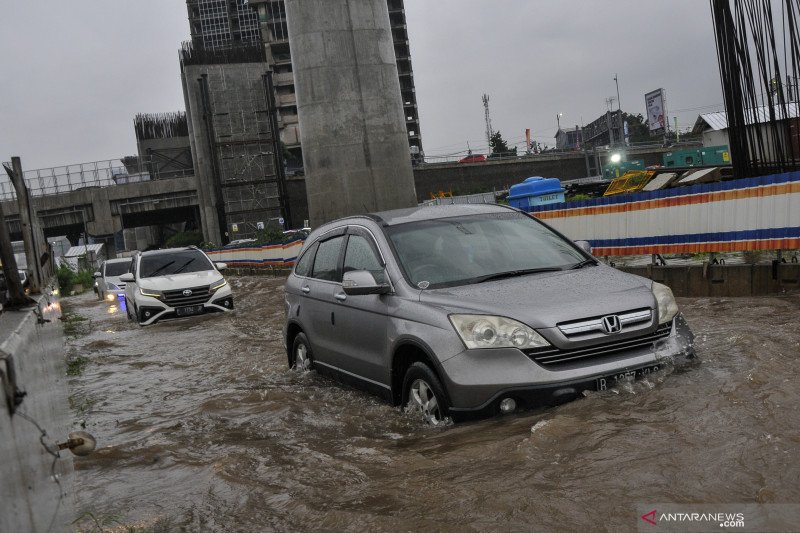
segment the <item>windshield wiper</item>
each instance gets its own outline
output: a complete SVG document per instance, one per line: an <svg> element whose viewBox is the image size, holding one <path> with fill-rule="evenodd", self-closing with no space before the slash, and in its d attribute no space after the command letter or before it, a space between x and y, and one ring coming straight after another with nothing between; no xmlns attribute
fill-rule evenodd
<svg viewBox="0 0 800 533"><path fill-rule="evenodd" d="M174 271L173 274L176 274L182 272L184 268L185 268L197 258L192 258L186 262Z"/></svg>
<svg viewBox="0 0 800 533"><path fill-rule="evenodd" d="M175 263L174 259L173 261L166 263L147 276L142 276L145 277L154 277L166 268Z"/></svg>
<svg viewBox="0 0 800 533"><path fill-rule="evenodd" d="M569 268L572 269L578 269L582 268L586 266L596 266L598 263L596 259L587 259L576 264Z"/></svg>
<svg viewBox="0 0 800 533"><path fill-rule="evenodd" d="M525 269L496 273L475 278L473 282L476 283L482 283L488 281L514 277L537 273L561 271L561 268L555 267L547 267L545 268Z"/></svg>

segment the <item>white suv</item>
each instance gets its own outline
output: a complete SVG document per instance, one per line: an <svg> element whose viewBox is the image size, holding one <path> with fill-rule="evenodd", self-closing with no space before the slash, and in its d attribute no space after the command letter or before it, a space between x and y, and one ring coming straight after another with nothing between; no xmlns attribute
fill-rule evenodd
<svg viewBox="0 0 800 533"><path fill-rule="evenodd" d="M126 283L125 299L128 318L136 321L141 325L148 325L162 319L195 315L211 312L220 312L231 311L234 307L231 289L219 271L226 268L226 263L213 263L204 252L195 247L188 247L151 251L139 253L132 258L131 271L119 279Z"/></svg>
<svg viewBox="0 0 800 533"><path fill-rule="evenodd" d="M120 280L120 276L130 272L131 258L105 260L98 271L94 273L96 284L98 299L103 300L114 301L118 298L124 297L125 283Z"/></svg>

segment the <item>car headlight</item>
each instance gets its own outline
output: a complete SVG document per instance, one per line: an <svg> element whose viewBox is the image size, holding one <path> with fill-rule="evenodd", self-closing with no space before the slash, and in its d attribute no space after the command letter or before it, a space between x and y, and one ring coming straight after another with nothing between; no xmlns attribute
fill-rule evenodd
<svg viewBox="0 0 800 533"><path fill-rule="evenodd" d="M112 283L108 282L106 282L106 285L107 289L105 290L120 290L120 288L116 285Z"/></svg>
<svg viewBox="0 0 800 533"><path fill-rule="evenodd" d="M502 317L485 315L467 315L455 314L449 316L451 322L464 343L468 349L483 348L503 348L510 347L522 349L545 347L550 345L542 336L528 326L517 321Z"/></svg>
<svg viewBox="0 0 800 533"><path fill-rule="evenodd" d="M140 287L139 290L140 294L144 296L152 297L160 299L163 297L162 292L160 291L153 290Z"/></svg>
<svg viewBox="0 0 800 533"><path fill-rule="evenodd" d="M227 282L224 278L210 286L210 291L213 292L227 285Z"/></svg>
<svg viewBox="0 0 800 533"><path fill-rule="evenodd" d="M664 285L653 281L652 287L652 291L657 301L659 324L663 324L672 320L677 314L679 310L671 289Z"/></svg>

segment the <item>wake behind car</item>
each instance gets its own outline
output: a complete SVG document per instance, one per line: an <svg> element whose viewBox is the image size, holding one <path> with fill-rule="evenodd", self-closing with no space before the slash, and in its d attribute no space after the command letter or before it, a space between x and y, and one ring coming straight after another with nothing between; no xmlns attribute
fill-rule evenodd
<svg viewBox="0 0 800 533"><path fill-rule="evenodd" d="M455 205L412 208L342 219L321 226L310 234L285 285L286 326L284 331L289 365L302 370L313 368L381 395L391 402L418 411L431 424L438 425L453 417L481 416L558 403L581 397L585 390L605 390L618 381L639 378L672 363L693 358L693 336L668 287L600 263L586 250L526 213L499 205Z"/></svg>
<svg viewBox="0 0 800 533"><path fill-rule="evenodd" d="M189 316L213 312L222 312L231 311L234 306L230 287L220 272L226 268L225 263L213 263L204 252L195 247L188 247L141 252L132 257L131 272L122 276L120 280L126 283L125 292L126 311L129 319L137 321L141 325L148 325L163 319Z"/></svg>

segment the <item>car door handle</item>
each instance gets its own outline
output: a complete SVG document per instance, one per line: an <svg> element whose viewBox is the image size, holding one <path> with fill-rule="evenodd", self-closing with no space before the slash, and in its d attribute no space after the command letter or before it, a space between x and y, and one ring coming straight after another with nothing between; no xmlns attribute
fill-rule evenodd
<svg viewBox="0 0 800 533"><path fill-rule="evenodd" d="M347 295L346 294L342 292L343 293L338 293L333 296L339 301L345 301L347 297Z"/></svg>
<svg viewBox="0 0 800 533"><path fill-rule="evenodd" d="M306 286L303 286L301 289L302 292L306 294L308 294L310 291L310 287Z"/></svg>

